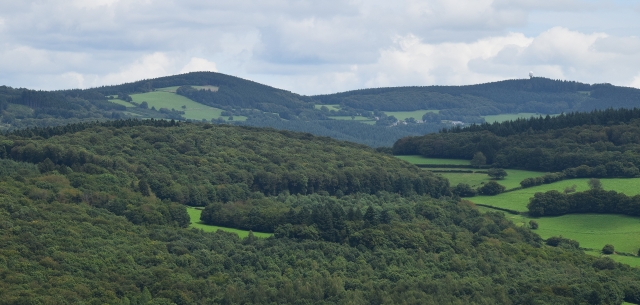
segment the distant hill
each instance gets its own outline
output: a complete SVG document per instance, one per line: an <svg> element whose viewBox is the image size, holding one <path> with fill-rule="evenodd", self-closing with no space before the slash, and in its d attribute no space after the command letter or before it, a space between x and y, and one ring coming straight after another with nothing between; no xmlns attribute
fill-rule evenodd
<svg viewBox="0 0 640 305"><path fill-rule="evenodd" d="M640 89L614 86L609 84L586 84L573 81L550 80L546 78L537 77L529 79L508 80L475 85L459 86L392 87L388 88L365 89L333 94L313 96L312 98L325 104L338 104L372 111L376 110L385 111L410 111L422 109L438 109L470 115L483 115L505 113L532 112L548 114L575 111L588 111L596 109L617 108L628 108L640 105Z"/></svg>
<svg viewBox="0 0 640 305"><path fill-rule="evenodd" d="M0 87L0 130L11 130L29 127L45 127L87 121L127 118L152 118L248 125L306 132L356 142L374 147L389 146L402 137L432 133L456 124L484 123L487 115L513 114L501 119L602 109L640 106L640 90L603 84L588 84L539 78L512 80L465 86L437 86L364 89L327 95L305 96L232 76L211 72L196 72L82 90L38 91L20 88Z"/></svg>

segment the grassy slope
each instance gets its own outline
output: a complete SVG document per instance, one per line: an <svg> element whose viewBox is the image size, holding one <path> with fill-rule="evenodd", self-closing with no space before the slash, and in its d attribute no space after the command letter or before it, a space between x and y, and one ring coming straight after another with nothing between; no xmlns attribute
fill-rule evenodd
<svg viewBox="0 0 640 305"><path fill-rule="evenodd" d="M319 104L321 105L314 105L315 110L316 109L320 109L323 107L321 106L326 106L329 110L333 110L337 111L341 109L340 105L336 104L335 105L331 105L329 104L325 105Z"/></svg>
<svg viewBox="0 0 640 305"><path fill-rule="evenodd" d="M170 87L166 88L162 88L157 91L139 94L130 95L134 102L139 103L146 101L150 107L155 107L156 109L165 108L178 110L186 112L183 116L187 119L199 120L203 119L207 120L220 118L222 110L217 108L211 107L197 103L185 97L173 93L159 90L169 90L174 87ZM237 116L233 119L237 121L242 121L246 120L246 117ZM181 106L186 106L186 109L182 109Z"/></svg>
<svg viewBox="0 0 640 305"><path fill-rule="evenodd" d="M417 155L406 155L404 156L396 156L397 158L413 164L426 164L449 165L470 165L470 161L461 159L447 159L431 158L427 158Z"/></svg>
<svg viewBox="0 0 640 305"><path fill-rule="evenodd" d="M429 113L427 112L435 113L439 113L439 110L418 110L414 111L392 111L394 112L385 111L386 116L393 116L397 119L400 120L404 120L408 118L412 117L417 120L421 120L424 114Z"/></svg>
<svg viewBox="0 0 640 305"><path fill-rule="evenodd" d="M495 196L478 196L471 199L474 203L480 203L497 207L524 212L528 211L526 207L531 197L538 192L544 192L552 190L562 191L566 188L576 184L576 192L584 191L588 189L587 183L589 179L573 179L556 182L551 184L547 184L505 193ZM609 190L613 190L624 193L628 195L633 195L640 194L640 178L613 178L611 179L601 179L602 184L604 189Z"/></svg>
<svg viewBox="0 0 640 305"><path fill-rule="evenodd" d="M245 238L249 235L249 231L223 227L208 225L204 224L200 221L200 217L202 210L188 206L187 211L191 220L190 228L195 228L200 229L206 232L214 232L220 230L228 232L235 233L241 238ZM266 238L271 236L274 234L270 233L253 232L255 237L262 238Z"/></svg>
<svg viewBox="0 0 640 305"><path fill-rule="evenodd" d="M437 173L437 174L446 178L450 181L450 185L454 186L460 183L465 183L475 188L480 187L484 181L484 183L488 182L492 179L486 174L482 173ZM453 165L470 165L470 160L454 159L426 158L418 155L412 155L410 156L395 156L398 158L413 164ZM508 175L504 179L496 181L503 185L508 189L519 187L519 183L526 178L542 176L545 173L531 171L506 169ZM462 168L456 168L450 170L465 170ZM476 169L470 167L469 169L476 171ZM440 168L437 170L442 170L446 168Z"/></svg>
<svg viewBox="0 0 640 305"><path fill-rule="evenodd" d="M356 116L353 118L350 116L329 116L329 118L336 120L346 120L365 121L374 121L369 118L364 117L360 116Z"/></svg>
<svg viewBox="0 0 640 305"><path fill-rule="evenodd" d="M465 183L470 185L471 187L476 188L481 187L483 182L484 183L491 181L490 177L484 173L436 173L446 178L450 181L450 185L454 186L460 183ZM507 169L505 170L508 174L503 180L496 180L499 184L503 185L508 189L512 189L520 186L520 182L526 178L537 177L544 175L544 173L531 171Z"/></svg>
<svg viewBox="0 0 640 305"><path fill-rule="evenodd" d="M117 99L109 99L109 103L110 102L117 104L122 105L126 107L135 107L135 105L129 103L123 100Z"/></svg>
<svg viewBox="0 0 640 305"><path fill-rule="evenodd" d="M518 118L522 118L527 119L531 117L545 116L548 114L530 113L518 113L514 114L505 114L493 115L481 116L484 117L486 122L488 123L501 122L513 120L517 120ZM555 116L558 114L550 114L550 116Z"/></svg>
<svg viewBox="0 0 640 305"><path fill-rule="evenodd" d="M580 242L581 247L595 249L585 252L591 255L600 256L599 250L606 244L613 244L617 252L622 252L636 254L640 246L640 218L623 215L601 214L571 214L555 217L530 218L524 215L506 215L510 220L519 225L527 226L530 219L539 222L539 229L535 231L543 238L560 235ZM551 190L557 190L561 191L576 184L576 191L583 191L588 189L588 179L571 179L520 190L505 193L495 196L480 196L469 198L474 202L524 212L528 211L526 206L533 195L537 192L545 192ZM628 195L640 194L640 178L633 179L600 179L604 189L622 192ZM445 173L439 174L449 179L451 186L460 183L466 183L477 186L481 182L489 180L487 174ZM426 158L419 156L396 156L400 159L415 164L436 164L440 165L459 164L469 164L468 160ZM498 182L510 188L519 186L519 182L527 177L533 177L542 175L542 173L516 170L507 170L509 176ZM611 258L619 262L640 267L640 258L635 256L612 255ZM483 207L477 207L483 212L496 210Z"/></svg>
<svg viewBox="0 0 640 305"><path fill-rule="evenodd" d="M640 218L623 215L607 214L569 214L564 216L534 218L521 215L506 215L511 220L516 224L525 225L532 219L539 223L539 229L535 231L543 238L560 235L580 242L581 247L595 249L586 253L593 255L600 255L599 250L606 244L612 244L617 251L636 254L640 246ZM587 183L588 179L572 179L511 192L505 193L495 196L481 196L470 198L473 202L485 204L524 212L530 197L537 192L544 192L550 190L557 190L561 191L568 186L577 185L577 191L583 191L588 189ZM601 179L604 189L622 192L628 195L635 195L640 193L640 177L630 179ZM627 264L640 267L640 258L617 255L612 255L613 260ZM492 209L479 207L483 211L492 211Z"/></svg>

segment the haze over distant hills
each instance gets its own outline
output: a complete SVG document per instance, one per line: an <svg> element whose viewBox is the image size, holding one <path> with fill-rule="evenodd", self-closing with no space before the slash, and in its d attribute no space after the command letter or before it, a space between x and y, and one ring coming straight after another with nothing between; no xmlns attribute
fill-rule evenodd
<svg viewBox="0 0 640 305"><path fill-rule="evenodd" d="M126 118L152 118L205 121L266 127L306 132L365 144L374 147L391 145L400 137L430 133L455 124L472 123L569 112L611 108L632 108L640 105L640 89L614 86L609 84L587 84L571 81L553 80L539 77L465 86L431 86L364 89L325 95L305 96L228 75L211 72L195 72L110 86L80 90L40 91L0 86L0 108L2 112L0 129L9 130L28 127L60 125L72 122Z"/></svg>

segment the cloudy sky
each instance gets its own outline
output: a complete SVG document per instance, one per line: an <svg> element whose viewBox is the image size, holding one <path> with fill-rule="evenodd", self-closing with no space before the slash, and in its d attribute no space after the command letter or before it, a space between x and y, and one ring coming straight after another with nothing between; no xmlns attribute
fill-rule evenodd
<svg viewBox="0 0 640 305"><path fill-rule="evenodd" d="M0 85L38 89L86 88L194 71L215 71L241 77L302 94L318 94L372 87L419 85L451 85L470 84L525 77L531 70L537 76L593 83L609 83L640 88L640 2L616 0L379 0L214 0L22 0L18 1L0 1Z"/></svg>

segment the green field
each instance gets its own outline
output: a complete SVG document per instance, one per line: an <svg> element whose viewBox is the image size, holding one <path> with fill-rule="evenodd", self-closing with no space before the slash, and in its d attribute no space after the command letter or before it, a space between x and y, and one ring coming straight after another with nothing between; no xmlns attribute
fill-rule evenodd
<svg viewBox="0 0 640 305"><path fill-rule="evenodd" d="M333 105L328 105L328 104L326 105L314 105L315 110L316 109L319 109L323 107L324 106L328 108L329 110L333 110L338 111L342 108L339 107L341 106L337 104Z"/></svg>
<svg viewBox="0 0 640 305"><path fill-rule="evenodd" d="M452 187L460 183L465 183L474 188L482 187L482 184L493 180L485 173L435 173L448 179ZM544 175L544 173L531 171L519 170L505 169L508 175L504 179L495 181L509 189L520 187L520 182L526 178L538 177Z"/></svg>
<svg viewBox="0 0 640 305"><path fill-rule="evenodd" d="M158 88L154 90L157 91L175 93L180 86L173 86L171 87ZM192 87L199 90L202 89L208 89L214 92L218 91L219 88L215 86L190 86Z"/></svg>
<svg viewBox="0 0 640 305"><path fill-rule="evenodd" d="M518 118L522 118L527 119L531 117L546 116L546 114L534 113L518 113L514 114L506 114L492 115L482 116L485 120L488 123L501 122L513 120L517 120ZM558 114L551 114L551 116L555 116Z"/></svg>
<svg viewBox="0 0 640 305"><path fill-rule="evenodd" d="M110 102L117 104L122 105L126 107L135 107L135 105L129 103L123 100L117 99L109 99L109 103Z"/></svg>
<svg viewBox="0 0 640 305"><path fill-rule="evenodd" d="M599 251L606 244L612 244L618 252L636 254L640 246L640 218L631 216L611 214L569 214L561 216L551 217L531 218L521 214L517 215L507 214L505 216L517 224L526 226L531 219L538 221L539 227L535 232L543 238L562 235L567 238L577 240L582 248L595 249L586 253L599 256ZM577 186L576 191L584 191L588 189L587 178L566 180L501 194L496 196L479 196L468 199L474 202L517 211L526 212L529 199L537 192L545 192L551 190L562 190L573 185ZM601 180L604 189L622 192L628 195L635 195L640 193L640 178L614 178ZM618 255L609 256L616 261L640 267L640 258ZM480 211L491 211L491 208L479 207Z"/></svg>
<svg viewBox="0 0 640 305"><path fill-rule="evenodd" d="M202 223L200 220L200 217L202 210L188 206L187 211L190 217L191 223L190 228L195 228L200 229L206 232L215 232L219 230L228 232L235 233L241 238L245 238L249 235L249 231L223 227L207 225ZM253 232L255 237L262 238L267 238L273 235L272 233Z"/></svg>
<svg viewBox="0 0 640 305"><path fill-rule="evenodd" d="M217 108L207 106L193 101L185 97L170 92L162 91L151 92L131 95L133 102L138 103L147 102L150 108L154 107L158 110L161 108L173 109L186 112L183 116L187 119L200 120L204 119L208 120L220 118L222 110ZM234 121L242 121L246 120L246 117L238 116L234 116ZM161 89L168 90L173 87L171 87ZM185 110L181 106L186 106Z"/></svg>
<svg viewBox="0 0 640 305"><path fill-rule="evenodd" d="M578 241L581 248L593 249L591 250L585 250L585 253L595 256L602 256L600 250L607 244L613 244L617 252L623 252L632 254L636 254L640 246L640 218L622 215L604 214L571 214L554 217L533 218L522 215L514 215L505 213L505 217L520 226L528 226L529 220L534 220L539 223L539 228L534 231L544 239L554 236L561 236ZM611 258L618 262L624 263L633 266L640 267L640 257L634 256L610 255ZM478 206L478 210L482 212L497 211L490 208Z"/></svg>
<svg viewBox="0 0 640 305"><path fill-rule="evenodd" d="M474 202L517 211L524 212L528 211L526 207L531 197L538 192L544 192L552 190L562 191L566 188L576 184L576 192L588 190L587 182L590 179L585 178L581 179L574 179L559 181L554 183L541 185L505 193L494 196L479 196L469 199ZM610 179L600 179L605 190L613 190L624 193L628 195L633 195L640 194L640 178L612 178ZM452 183L450 185L456 185Z"/></svg>
<svg viewBox="0 0 640 305"><path fill-rule="evenodd" d="M411 155L409 156L395 156L398 158L413 164L449 165L469 165L469 168L451 168L448 170L469 170L478 171L479 169L470 167L470 160L456 159L426 158L418 155ZM474 188L479 188L482 184L491 180L489 176L485 173L454 173L435 173L449 180L451 186L454 186L460 183L464 183L468 184ZM497 180L498 183L503 185L508 189L519 187L519 183L526 178L533 177L538 177L544 175L544 173L530 171L506 169L507 175L503 180ZM425 168L425 170L447 170L447 168Z"/></svg>
<svg viewBox="0 0 640 305"><path fill-rule="evenodd" d="M412 117L417 120L422 120L423 115L429 112L434 113L439 113L439 110L417 110L415 111L397 111L391 112L385 111L384 113L388 116L393 116L397 119L400 120L404 120L408 118Z"/></svg>
<svg viewBox="0 0 640 305"><path fill-rule="evenodd" d="M368 118L360 116L356 116L353 118L350 116L329 116L329 118L336 120L349 120L362 121L360 122L364 123L364 121L376 121L369 118Z"/></svg>
<svg viewBox="0 0 640 305"><path fill-rule="evenodd" d="M428 158L417 155L399 155L394 157L413 164L422 164L445 165L470 165L470 160L458 159L450 159L432 158Z"/></svg>

